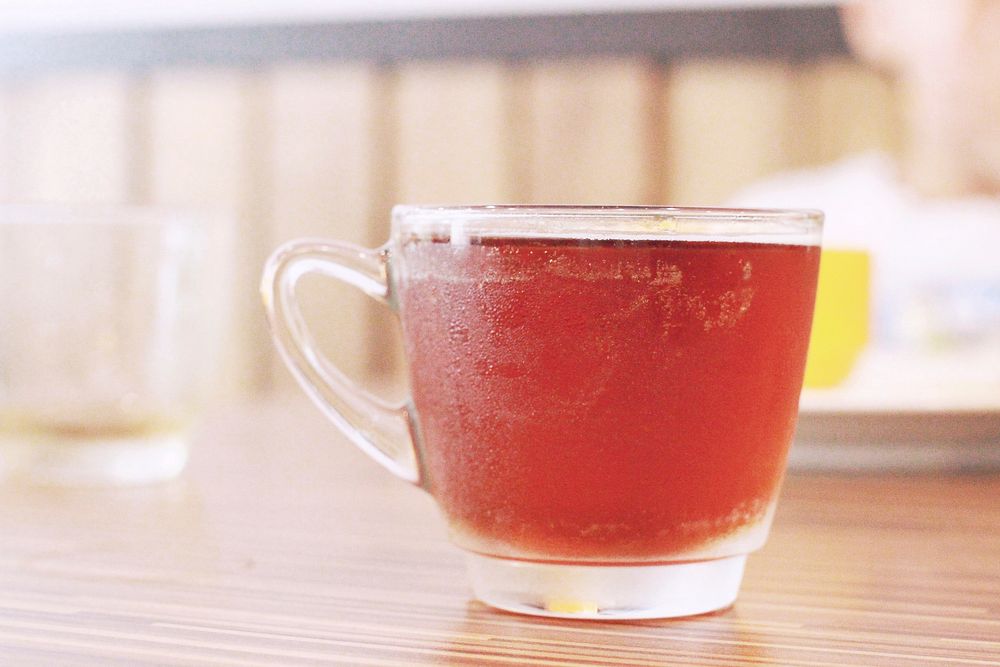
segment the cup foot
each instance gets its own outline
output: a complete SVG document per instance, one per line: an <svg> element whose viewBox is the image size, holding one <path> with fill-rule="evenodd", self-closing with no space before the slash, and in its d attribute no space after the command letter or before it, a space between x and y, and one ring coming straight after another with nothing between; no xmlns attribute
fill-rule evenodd
<svg viewBox="0 0 1000 667"><path fill-rule="evenodd" d="M680 617L710 612L730 606L737 598L746 560L746 555L703 561L668 564L616 566L557 564L496 558L468 553L467 561L475 597L488 605L508 611L539 616L581 619L635 619Z"/></svg>
<svg viewBox="0 0 1000 667"><path fill-rule="evenodd" d="M184 469L188 456L188 442L184 434L164 434L146 437L82 440L76 439L48 439L36 441L3 442L1 455L6 461L11 475L35 483L65 486L107 486L148 484L174 478Z"/></svg>

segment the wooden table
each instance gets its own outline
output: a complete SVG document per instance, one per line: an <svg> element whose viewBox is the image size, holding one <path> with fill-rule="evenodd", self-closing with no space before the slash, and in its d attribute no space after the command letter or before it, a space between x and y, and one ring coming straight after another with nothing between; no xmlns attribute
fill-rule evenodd
<svg viewBox="0 0 1000 667"><path fill-rule="evenodd" d="M291 403L242 407L214 415L199 434L189 470L176 482L153 487L111 490L55 490L0 483L0 665L269 664L411 665L415 664L648 665L1000 665L1000 476L870 478L790 476L767 548L751 557L741 597L730 610L693 619L611 623L533 619L494 611L468 598L461 554L447 543L445 530L429 496L394 479L349 446L309 405Z"/></svg>

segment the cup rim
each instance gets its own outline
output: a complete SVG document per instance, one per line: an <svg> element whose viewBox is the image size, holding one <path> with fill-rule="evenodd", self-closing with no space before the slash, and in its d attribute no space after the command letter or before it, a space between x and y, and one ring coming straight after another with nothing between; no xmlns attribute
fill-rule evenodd
<svg viewBox="0 0 1000 667"><path fill-rule="evenodd" d="M475 236L569 237L574 238L712 240L762 242L820 245L825 214L817 209L699 207L630 205L495 205L449 206L398 205L392 211L394 235L449 237L454 241Z"/></svg>
<svg viewBox="0 0 1000 667"><path fill-rule="evenodd" d="M763 220L816 221L821 224L825 214L820 209L804 208L759 208L699 206L623 205L555 205L541 204L465 205L423 205L399 204L392 208L393 217L432 213L443 216L464 216L471 215L496 216L523 216L527 214L556 217L583 217L587 216L606 217L655 217L670 216L694 219L703 218L711 219L726 218Z"/></svg>

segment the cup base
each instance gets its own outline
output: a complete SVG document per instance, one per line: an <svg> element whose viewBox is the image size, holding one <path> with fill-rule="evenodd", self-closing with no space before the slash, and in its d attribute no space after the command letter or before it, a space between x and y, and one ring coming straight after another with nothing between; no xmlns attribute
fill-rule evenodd
<svg viewBox="0 0 1000 667"><path fill-rule="evenodd" d="M468 553L467 562L475 597L488 605L511 612L540 616L580 619L639 619L681 617L711 612L730 606L737 597L746 561L746 555L702 561L667 564L614 566L558 564L504 559Z"/></svg>
<svg viewBox="0 0 1000 667"><path fill-rule="evenodd" d="M67 486L108 486L148 484L173 479L184 469L188 456L188 442L183 433L131 438L97 439L49 439L30 441L2 441L0 456L6 459L6 466L12 476L34 483Z"/></svg>

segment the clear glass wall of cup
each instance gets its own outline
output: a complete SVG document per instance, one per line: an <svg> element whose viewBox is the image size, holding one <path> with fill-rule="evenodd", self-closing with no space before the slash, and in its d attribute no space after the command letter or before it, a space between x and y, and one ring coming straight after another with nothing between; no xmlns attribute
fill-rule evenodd
<svg viewBox="0 0 1000 667"><path fill-rule="evenodd" d="M495 607L531 614L585 618L639 618L690 615L727 607L736 599L747 555L762 546L768 533L796 419L815 296L822 214L815 211L740 210L625 207L396 207L389 242L374 251L331 240L300 240L281 247L267 263L261 289L277 346L305 391L351 440L394 473L434 495L455 543L466 551L474 596ZM399 313L408 360L411 400L394 406L354 385L318 352L294 297L297 280L312 272L354 285Z"/></svg>
<svg viewBox="0 0 1000 667"><path fill-rule="evenodd" d="M226 325L228 222L190 213L130 207L24 205L0 207L0 434L0 458L10 474L38 482L79 485L130 484L160 481L178 475L188 458L188 435L212 388L222 326Z"/></svg>

